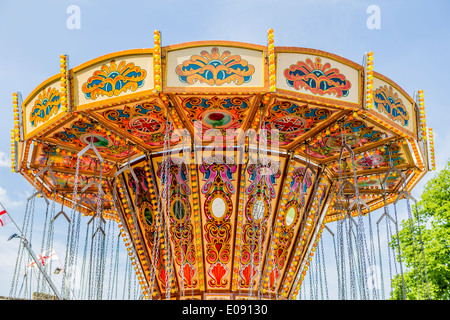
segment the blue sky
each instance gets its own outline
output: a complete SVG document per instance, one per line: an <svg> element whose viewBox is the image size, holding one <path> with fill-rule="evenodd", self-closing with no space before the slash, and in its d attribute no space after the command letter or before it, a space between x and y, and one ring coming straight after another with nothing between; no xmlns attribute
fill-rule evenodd
<svg viewBox="0 0 450 320"><path fill-rule="evenodd" d="M61 0L45 1L10 1L0 0L0 106L2 113L0 122L0 167L0 201L17 221L21 225L27 197L33 193L32 187L20 175L10 172L10 131L13 125L12 102L12 93L19 91L24 98L42 81L59 72L59 54L69 54L70 68L104 54L127 49L153 47L153 30L157 29L162 32L162 44L166 45L201 40L231 40L266 45L268 28L274 28L275 46L292 46L313 48L331 52L361 64L364 51L374 51L374 70L392 79L411 95L415 89L424 89L427 124L434 128L437 170L442 169L450 157L450 114L447 110L447 77L450 73L449 55L450 49L450 2L444 0L422 1L361 1L339 0L309 1L215 1L65 1ZM7 242L8 236L15 231L12 225L0 229L0 295L8 295L17 249L17 243ZM369 5L378 5L381 11L381 29L369 30L365 24L370 15L365 11ZM65 11L70 4L80 6L81 29L67 29L66 21L69 16ZM418 199L426 181L435 174L430 172L413 191L413 195ZM61 235L63 239L65 228L61 223Z"/></svg>

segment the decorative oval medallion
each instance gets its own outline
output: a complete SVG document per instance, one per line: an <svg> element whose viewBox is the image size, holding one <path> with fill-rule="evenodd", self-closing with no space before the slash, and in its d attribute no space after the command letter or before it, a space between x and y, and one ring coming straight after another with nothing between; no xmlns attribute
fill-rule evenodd
<svg viewBox="0 0 450 320"><path fill-rule="evenodd" d="M87 145L92 141L93 145L98 148L106 148L112 145L113 144L111 140L107 137L96 133L90 134L92 133L86 133L81 136L80 139L83 142Z"/></svg>
<svg viewBox="0 0 450 320"><path fill-rule="evenodd" d="M252 215L254 219L255 220L257 221L262 219L264 217L265 209L265 205L263 200L262 199L258 199L253 206L253 210Z"/></svg>
<svg viewBox="0 0 450 320"><path fill-rule="evenodd" d="M383 155L375 154L373 155L371 155L363 156L359 159L356 161L356 165L361 168L370 168L376 166L378 166L385 162L385 159Z"/></svg>
<svg viewBox="0 0 450 320"><path fill-rule="evenodd" d="M228 112L221 110L211 110L213 111L209 111L203 115L203 118L204 122L213 128L220 128L225 127L231 122L234 120L232 115Z"/></svg>
<svg viewBox="0 0 450 320"><path fill-rule="evenodd" d="M211 205L212 213L216 218L222 218L225 213L226 209L226 206L224 200L221 198L218 197L213 200Z"/></svg>
<svg viewBox="0 0 450 320"><path fill-rule="evenodd" d="M178 220L182 220L184 218L185 214L185 207L183 202L179 200L176 200L173 204L172 208L174 217Z"/></svg>
<svg viewBox="0 0 450 320"><path fill-rule="evenodd" d="M290 207L287 212L285 218L285 223L287 227L290 227L295 220L296 216L296 212L295 207Z"/></svg>
<svg viewBox="0 0 450 320"><path fill-rule="evenodd" d="M149 230L153 227L154 222L154 218L150 208L151 204L144 200L140 206L140 220L143 222L146 229Z"/></svg>
<svg viewBox="0 0 450 320"><path fill-rule="evenodd" d="M306 120L298 116L283 116L276 119L272 122L272 128L274 128L278 130L283 133L294 133L299 131L303 129L307 126L307 124Z"/></svg>
<svg viewBox="0 0 450 320"><path fill-rule="evenodd" d="M130 129L138 132L142 134L150 135L161 132L165 129L165 125L164 122L159 119L158 119L151 117L143 116L139 116L141 117L136 117L131 120L128 125Z"/></svg>
<svg viewBox="0 0 450 320"><path fill-rule="evenodd" d="M340 150L341 148L344 144L344 142L351 147L353 147L359 143L361 139L355 135L350 133L345 133L341 136L340 132L330 137L326 139L325 145L329 148L333 150Z"/></svg>
<svg viewBox="0 0 450 320"><path fill-rule="evenodd" d="M151 226L153 223L153 217L151 212L149 208L147 206L144 210L144 217L147 224Z"/></svg>

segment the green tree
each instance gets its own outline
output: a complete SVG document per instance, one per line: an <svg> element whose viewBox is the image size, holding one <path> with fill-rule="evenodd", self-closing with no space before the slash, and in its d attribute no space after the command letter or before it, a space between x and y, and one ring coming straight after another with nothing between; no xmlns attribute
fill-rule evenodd
<svg viewBox="0 0 450 320"><path fill-rule="evenodd" d="M450 299L450 160L446 167L432 178L426 185L420 199L415 206L411 203L411 218L402 221L399 233L401 257L405 267L403 278L399 274L393 279L391 299L403 299L403 281L406 299L422 299L445 300ZM394 236L390 244L397 250L398 239Z"/></svg>

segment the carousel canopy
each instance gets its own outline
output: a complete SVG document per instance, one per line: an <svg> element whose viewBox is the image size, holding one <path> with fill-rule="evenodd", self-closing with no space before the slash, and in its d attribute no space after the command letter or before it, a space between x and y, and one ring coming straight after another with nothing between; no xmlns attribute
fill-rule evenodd
<svg viewBox="0 0 450 320"><path fill-rule="evenodd" d="M60 72L42 83L24 99L18 93L14 93L15 128L12 132L12 170L20 173L44 196L86 215L117 221L131 256L137 259L136 270L146 298L182 297L187 292L200 299L236 299L253 294L257 297L291 299L296 297L325 224L349 216L364 215L408 195L420 178L435 165L431 127L427 133L422 90L415 91L412 97L393 81L373 70L373 52L364 53L362 65L331 53L307 48L274 46L273 32L269 29L267 46L227 41L204 41L162 46L160 33L156 30L154 48L129 50L108 54L69 69L67 55L60 56Z"/></svg>

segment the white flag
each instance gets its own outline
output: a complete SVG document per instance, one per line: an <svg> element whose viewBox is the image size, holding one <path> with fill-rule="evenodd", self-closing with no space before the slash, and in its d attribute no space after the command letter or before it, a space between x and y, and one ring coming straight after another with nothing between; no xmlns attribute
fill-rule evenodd
<svg viewBox="0 0 450 320"><path fill-rule="evenodd" d="M0 227L5 226L7 224L11 223L12 221L8 214L0 202Z"/></svg>

